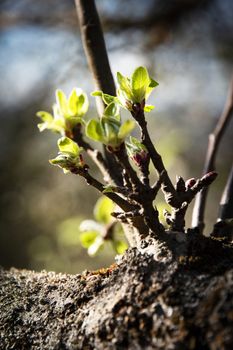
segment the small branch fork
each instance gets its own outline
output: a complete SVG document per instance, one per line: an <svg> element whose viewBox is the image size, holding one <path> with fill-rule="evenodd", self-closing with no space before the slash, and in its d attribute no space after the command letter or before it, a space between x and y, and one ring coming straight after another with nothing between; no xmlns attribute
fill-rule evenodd
<svg viewBox="0 0 233 350"><path fill-rule="evenodd" d="M215 170L216 166L215 165L215 161L219 146L225 131L230 121L233 111L233 76L232 76L225 105L222 114L221 114L214 130L209 136L209 141L204 165L203 174L210 172ZM198 227L201 233L203 232L205 224L204 223L204 218L206 202L207 197L208 193L208 189L206 186L196 197L195 203L193 211L192 224L193 227Z"/></svg>
<svg viewBox="0 0 233 350"><path fill-rule="evenodd" d="M210 172L206 174L200 179L197 180L193 185L186 188L184 180L180 177L177 179L176 188L172 184L161 157L156 150L152 142L148 131L143 108L144 103L141 104L134 104L132 112L131 112L133 117L137 122L141 130L141 141L147 149L151 160L156 170L159 175L159 179L157 183L154 187L155 194L154 199L157 194L158 189L162 185L162 190L165 196L166 202L171 206L172 210L171 215L168 211L164 212L166 221L170 225L172 230L177 231L184 231L185 223L184 219L189 203L192 201L196 194L204 188L207 188L215 179L218 174L214 172Z"/></svg>

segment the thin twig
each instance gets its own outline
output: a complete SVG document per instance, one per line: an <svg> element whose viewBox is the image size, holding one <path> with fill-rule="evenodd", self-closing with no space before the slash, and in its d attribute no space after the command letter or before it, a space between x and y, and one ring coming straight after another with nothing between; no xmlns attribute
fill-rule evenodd
<svg viewBox="0 0 233 350"><path fill-rule="evenodd" d="M123 142L119 150L113 152L117 160L125 170L128 177L132 185L132 188L137 191L143 185L139 179L136 172L135 171L132 167L129 161L128 156L126 152L125 145Z"/></svg>
<svg viewBox="0 0 233 350"><path fill-rule="evenodd" d="M185 192L181 192L180 194L180 198L181 198L183 203L182 203L181 207L174 210L172 212L171 219L170 217L171 223L171 228L175 231L184 231L185 225L185 215L188 208L188 206L198 192L211 185L214 180L215 180L217 176L217 172L209 172L200 179L198 179L194 185L190 188L187 188Z"/></svg>
<svg viewBox="0 0 233 350"><path fill-rule="evenodd" d="M162 175L163 181L162 185L162 189L165 195L167 201L172 207L176 208L180 207L180 202L175 189L166 170L162 159L160 155L156 150L151 140L147 127L147 123L145 119L144 111L140 107L132 111L132 115L135 119L139 125L141 130L141 141L146 147L149 153L152 162L159 176Z"/></svg>
<svg viewBox="0 0 233 350"><path fill-rule="evenodd" d="M232 171L230 171L226 185L224 189L220 203L219 214L219 219L223 221L229 219L233 218L233 164L231 170Z"/></svg>
<svg viewBox="0 0 233 350"><path fill-rule="evenodd" d="M83 139L83 134L81 130L80 126L79 126L73 129L73 137L72 139L81 147L86 151L89 156L97 166L101 172L105 181L106 182L110 182L111 177L107 168L107 165L104 158L103 157L102 153L96 149L92 149L94 148L87 142Z"/></svg>
<svg viewBox="0 0 233 350"><path fill-rule="evenodd" d="M220 143L231 117L233 110L233 77L232 77L228 92L228 94L224 108L222 113L219 118L215 128L209 136L209 140L206 157L204 165L203 174L210 172L215 170L215 161L217 153ZM193 211L192 224L193 227L198 227L202 233L205 225L204 222L204 218L206 202L208 191L208 187L205 187L196 197L195 203Z"/></svg>
<svg viewBox="0 0 233 350"><path fill-rule="evenodd" d="M97 180L92 176L89 173L86 169L74 169L73 173L77 174L81 176L85 179L87 184L95 188L102 194L105 189L105 188L103 184ZM127 200L124 199L115 193L109 192L105 193L104 194L114 202L122 209L127 212L128 211L132 210L134 207L130 204L129 204Z"/></svg>

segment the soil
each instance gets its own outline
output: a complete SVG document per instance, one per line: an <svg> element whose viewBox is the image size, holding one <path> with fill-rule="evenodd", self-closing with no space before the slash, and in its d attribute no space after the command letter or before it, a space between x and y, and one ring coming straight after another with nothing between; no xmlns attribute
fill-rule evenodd
<svg viewBox="0 0 233 350"><path fill-rule="evenodd" d="M233 349L233 248L223 242L211 239L206 239L190 246L189 255L173 259L156 259L146 250L129 249L123 257L118 259L117 263L109 268L93 272L87 271L80 275L57 274L53 272L37 272L13 269L6 271L2 269L0 273L0 349L5 350L41 349L45 350L66 349L72 350L81 349L133 349L177 349L216 350Z"/></svg>

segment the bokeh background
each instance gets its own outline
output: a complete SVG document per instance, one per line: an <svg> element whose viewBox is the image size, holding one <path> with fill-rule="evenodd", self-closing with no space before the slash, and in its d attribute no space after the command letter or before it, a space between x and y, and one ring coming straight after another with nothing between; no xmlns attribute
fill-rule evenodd
<svg viewBox="0 0 233 350"><path fill-rule="evenodd" d="M108 265L114 261L114 254L108 249L96 258L89 258L85 250L80 246L78 227L81 219L93 217L92 208L98 197L97 193L86 186L82 179L71 175L64 175L59 169L49 165L48 160L56 154L56 135L46 132L39 134L35 114L38 110L50 110L54 100L54 90L59 87L68 94L75 85L90 93L94 88L81 43L76 12L73 0L0 0L0 7L0 189L0 264L5 267L28 268L38 270L45 269L73 273ZM151 74L160 84L150 99L151 104L155 104L156 108L148 117L149 126L153 139L164 158L173 180L177 174L187 178L201 175L207 143L208 134L212 129L223 107L232 70L233 46L233 2L229 0L127 0L96 0L103 27L113 74L119 70L124 74L131 74L136 66L145 65ZM219 199L232 161L232 142L233 130L232 122L227 131L217 159L217 167L220 175L211 189L207 212L207 223L206 234L217 216ZM89 115L96 115L95 102L92 98ZM191 223L189 210L187 221Z"/></svg>

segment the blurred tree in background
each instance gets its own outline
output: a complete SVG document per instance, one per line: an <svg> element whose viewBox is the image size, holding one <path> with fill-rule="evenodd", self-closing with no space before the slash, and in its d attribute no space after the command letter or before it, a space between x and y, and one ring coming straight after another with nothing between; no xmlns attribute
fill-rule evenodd
<svg viewBox="0 0 233 350"><path fill-rule="evenodd" d="M74 86L78 86L90 93L94 88L82 48L74 2L70 0L48 0L42 4L35 0L0 0L0 104L1 108L0 149L0 183L1 187L0 206L0 264L7 267L14 266L39 270L43 268L58 271L76 273L86 268L90 269L109 264L115 258L107 251L92 261L80 246L78 229L81 219L92 217L92 209L98 195L86 186L82 180L71 175L64 176L62 172L50 166L47 160L56 153L56 135L38 135L35 113L40 109L49 110L54 100L54 91L58 87L69 93ZM232 69L233 47L232 0L169 0L123 1L97 0L96 2L102 21L111 64L114 75L118 70L128 76L138 65L145 65L160 84L155 95L155 109L149 117L150 128L153 139L172 174L187 177L197 177L201 174L207 143L207 137L220 113L223 106ZM220 174L210 193L211 199L207 212L208 223L216 218L217 206L232 158L232 143L233 129L230 125L216 164ZM93 99L89 115L96 113Z"/></svg>

